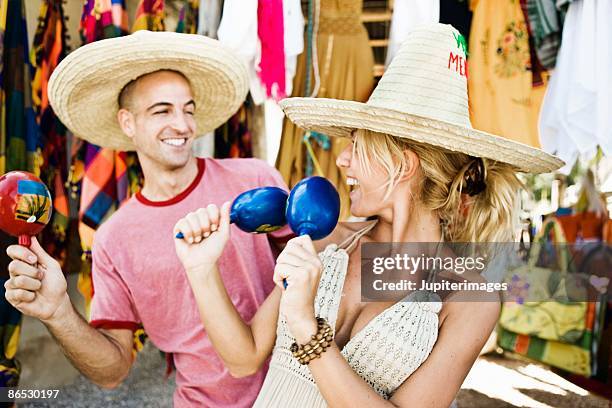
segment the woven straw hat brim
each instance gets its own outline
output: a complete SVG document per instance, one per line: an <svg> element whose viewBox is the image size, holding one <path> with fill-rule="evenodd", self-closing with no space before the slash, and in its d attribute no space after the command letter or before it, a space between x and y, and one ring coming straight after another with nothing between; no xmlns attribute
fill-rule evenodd
<svg viewBox="0 0 612 408"><path fill-rule="evenodd" d="M323 98L309 98L295 97L282 100L280 105L287 117L298 126L306 130L314 131L337 137L350 137L353 130L363 129L408 139L477 157L485 158L509 164L515 167L518 171L532 173L544 173L556 170L564 165L563 161L539 149L517 142L484 132L442 121L426 118L381 107L377 107L358 102Z"/></svg>
<svg viewBox="0 0 612 408"><path fill-rule="evenodd" d="M135 146L119 127L116 115L118 108L118 95L126 84L142 75L164 69L179 71L190 81L196 107L194 118L199 136L215 129L235 113L245 99L248 89L248 75L244 62L237 56L223 47L219 42L203 36L165 32L152 32L140 31L132 35L98 41L79 48L67 56L54 71L50 79L48 90L50 104L58 117L76 136L103 147L126 151L135 150Z"/></svg>

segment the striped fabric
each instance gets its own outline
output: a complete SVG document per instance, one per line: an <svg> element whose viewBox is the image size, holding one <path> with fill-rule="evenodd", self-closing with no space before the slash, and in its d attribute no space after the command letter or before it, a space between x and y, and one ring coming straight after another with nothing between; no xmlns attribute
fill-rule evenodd
<svg viewBox="0 0 612 408"><path fill-rule="evenodd" d="M73 159L73 166L77 171L73 175L72 183L80 186L79 233L81 240L81 244L86 260L90 258L93 241L93 234L103 220L110 216L130 195L128 172L128 154L124 152L119 152L97 146L84 141ZM84 43L127 34L127 16L124 0L87 0L84 4L83 12L80 24L80 33ZM85 261L80 275L78 286L85 299L86 311L88 315L93 291L91 280L91 263ZM82 173L77 170L82 168Z"/></svg>
<svg viewBox="0 0 612 408"><path fill-rule="evenodd" d="M31 80L31 67L29 63L27 27L25 19L25 5L23 0L0 0L0 48L3 58L0 68L0 174L13 170L27 170L39 175L41 141L32 105ZM4 296L6 276L0 279L0 387L14 386L18 384L20 372L18 362L14 359L19 339L21 320L21 314L6 301Z"/></svg>
<svg viewBox="0 0 612 408"><path fill-rule="evenodd" d="M15 170L28 170L39 176L41 157L40 152L41 142L38 128L32 106L31 80L32 68L29 63L27 27L25 19L25 3L21 0L8 0L2 14L6 16L6 28L3 39L2 108L2 121L0 141L0 172Z"/></svg>
<svg viewBox="0 0 612 408"><path fill-rule="evenodd" d="M562 29L565 12L569 3L573 0L526 0L526 6L529 26L538 58L545 69L549 70L554 69L561 42Z"/></svg>
<svg viewBox="0 0 612 408"><path fill-rule="evenodd" d="M69 221L69 210L67 193L63 182L68 178L66 128L55 115L50 107L47 95L47 87L50 76L57 65L67 53L66 32L63 4L61 0L46 0L41 3L38 26L34 37L30 60L34 70L32 89L33 104L36 115L36 120L40 127L43 147L42 153L43 163L41 169L41 179L48 187L53 197L53 214L50 227L44 229L41 237L43 245L48 252L63 265L66 259L66 240Z"/></svg>

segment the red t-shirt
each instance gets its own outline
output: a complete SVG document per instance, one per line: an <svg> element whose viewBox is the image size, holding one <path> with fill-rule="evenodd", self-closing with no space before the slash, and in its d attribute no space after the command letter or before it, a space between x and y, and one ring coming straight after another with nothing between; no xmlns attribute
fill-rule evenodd
<svg viewBox="0 0 612 408"><path fill-rule="evenodd" d="M135 330L142 325L152 342L161 350L172 354L176 372L175 407L195 406L218 407L251 407L260 389L265 375L265 369L249 377L237 379L232 377L214 350L201 322L196 303L183 268L176 254L173 239L173 227L177 221L188 213L211 203L221 206L223 202L232 200L239 194L250 189L263 186L277 186L288 189L277 171L262 161L255 159L198 159L198 175L186 190L171 200L153 203L140 195L135 195L98 229L94 238L92 272L94 293L91 310L91 326L102 328L127 328ZM244 320L248 322L273 288L272 279L275 259L266 235L246 233L231 225L231 238L218 262L220 273L233 303ZM278 238L289 236L288 227L272 234Z"/></svg>

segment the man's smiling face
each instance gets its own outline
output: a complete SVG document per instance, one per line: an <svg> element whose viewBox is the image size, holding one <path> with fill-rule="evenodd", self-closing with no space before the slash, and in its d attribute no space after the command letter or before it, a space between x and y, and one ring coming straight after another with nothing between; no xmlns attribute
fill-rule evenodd
<svg viewBox="0 0 612 408"><path fill-rule="evenodd" d="M170 71L159 71L142 76L125 88L120 98L121 109L118 114L118 119L125 134L132 139L141 160L146 160L159 167L169 170L184 167L192 156L191 146L196 135L196 126L194 115L196 108L190 85L184 76L176 72Z"/></svg>

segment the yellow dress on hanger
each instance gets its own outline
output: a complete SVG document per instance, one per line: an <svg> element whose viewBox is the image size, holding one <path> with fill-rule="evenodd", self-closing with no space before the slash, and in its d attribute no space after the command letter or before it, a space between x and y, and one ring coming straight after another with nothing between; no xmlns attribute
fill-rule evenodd
<svg viewBox="0 0 612 408"><path fill-rule="evenodd" d="M316 41L316 46L320 84L317 97L331 98L364 102L368 99L374 85L373 68L374 62L372 50L368 43L368 34L361 21L362 7L362 0L320 0L320 8ZM306 151L303 141L304 132L285 118L283 126L282 138L276 165L287 184L291 187L305 177ZM345 177L335 164L336 157L345 147L349 141L343 138L330 138L330 149L325 149L311 138L311 143L314 153L323 173L338 189L341 200L341 219L346 219L349 214L349 190ZM306 79L306 51L299 56L297 70L293 85L293 96L308 96L315 85L315 74L311 68L311 90L304 95L304 90Z"/></svg>
<svg viewBox="0 0 612 408"><path fill-rule="evenodd" d="M528 30L519 0L506 0L496 1L472 0L473 17L470 36L468 66L469 70L468 85L472 126L477 129L495 134L536 147L540 147L537 125L540 109L546 86L532 87L532 80Z"/></svg>

